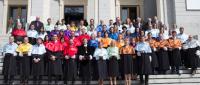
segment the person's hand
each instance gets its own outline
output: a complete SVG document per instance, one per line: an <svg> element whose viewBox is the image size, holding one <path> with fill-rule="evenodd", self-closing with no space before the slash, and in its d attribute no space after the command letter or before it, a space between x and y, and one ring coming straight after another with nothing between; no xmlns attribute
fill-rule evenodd
<svg viewBox="0 0 200 85"><path fill-rule="evenodd" d="M55 61L55 56L51 56L51 58L50 59L54 61Z"/></svg>
<svg viewBox="0 0 200 85"><path fill-rule="evenodd" d="M157 49L155 48L152 49L155 51L157 51Z"/></svg>
<svg viewBox="0 0 200 85"><path fill-rule="evenodd" d="M23 57L23 55L20 51L19 56L22 57Z"/></svg>
<svg viewBox="0 0 200 85"><path fill-rule="evenodd" d="M166 51L168 50L167 47L162 48Z"/></svg>
<svg viewBox="0 0 200 85"><path fill-rule="evenodd" d="M75 59L77 57L74 55L70 58Z"/></svg>
<svg viewBox="0 0 200 85"><path fill-rule="evenodd" d="M79 60L83 60L83 57L85 56L79 55Z"/></svg>
<svg viewBox="0 0 200 85"><path fill-rule="evenodd" d="M68 57L66 54L65 59L69 59L69 55Z"/></svg>
<svg viewBox="0 0 200 85"><path fill-rule="evenodd" d="M137 56L141 56L141 53L139 52L137 52Z"/></svg>
<svg viewBox="0 0 200 85"><path fill-rule="evenodd" d="M89 56L91 61L93 58L90 54Z"/></svg>

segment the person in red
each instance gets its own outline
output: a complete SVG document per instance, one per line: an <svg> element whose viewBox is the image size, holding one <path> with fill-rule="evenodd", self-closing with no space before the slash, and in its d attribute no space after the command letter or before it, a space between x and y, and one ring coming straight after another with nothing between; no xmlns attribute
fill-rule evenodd
<svg viewBox="0 0 200 85"><path fill-rule="evenodd" d="M73 85L74 83L74 81L77 75L77 68L76 55L78 51L77 47L75 46L74 41L73 39L70 39L69 42L70 43L68 47L64 49L64 57L65 55L64 60L64 74L65 72L64 77L64 83L67 84L68 82L66 81L73 81L71 82L72 84Z"/></svg>
<svg viewBox="0 0 200 85"><path fill-rule="evenodd" d="M27 35L25 31L22 27L22 25L23 24L19 23L17 24L17 28L14 28L13 32L12 30L12 36L14 36L15 40L15 41L17 44L21 44L25 36Z"/></svg>
<svg viewBox="0 0 200 85"><path fill-rule="evenodd" d="M62 69L62 61L61 59L63 55L62 56L63 51L63 47L62 43L58 40L58 36L57 35L53 35L52 40L51 42L50 40L50 42L46 44L47 53L48 57L48 73L47 71L48 75L48 83L51 84L52 82L52 77L53 77L57 78L55 79L55 83L57 83L58 79L60 79L59 77L63 74Z"/></svg>
<svg viewBox="0 0 200 85"><path fill-rule="evenodd" d="M74 44L73 42L74 46L81 46L81 42L79 41L78 37L75 37L75 32L73 31L72 30L71 35L70 37L65 36L64 38L67 43L69 44L71 38L72 41L73 39Z"/></svg>
<svg viewBox="0 0 200 85"><path fill-rule="evenodd" d="M79 41L83 41L83 39L87 39L88 42L91 38L86 32L86 30L87 29L83 28L81 30L81 35L77 37L79 40ZM81 45L83 44L82 42Z"/></svg>

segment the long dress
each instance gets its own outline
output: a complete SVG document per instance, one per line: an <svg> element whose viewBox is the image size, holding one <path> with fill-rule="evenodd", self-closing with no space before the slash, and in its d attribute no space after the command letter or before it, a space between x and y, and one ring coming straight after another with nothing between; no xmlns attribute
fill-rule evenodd
<svg viewBox="0 0 200 85"><path fill-rule="evenodd" d="M118 77L119 75L119 67L118 60L120 59L119 52L119 48L117 47L108 47L107 50L109 58L108 69L109 67L108 72L109 76L112 77Z"/></svg>
<svg viewBox="0 0 200 85"><path fill-rule="evenodd" d="M169 70L169 65L170 67L169 62L168 51L166 49L168 45L168 41L166 40L162 40L158 42L158 53L157 51L158 59L158 63L159 65L158 70L160 71L164 71Z"/></svg>
<svg viewBox="0 0 200 85"><path fill-rule="evenodd" d="M131 46L124 46L120 49L121 61L122 66L123 70L123 74L125 75L126 74L132 74L134 70L135 70L137 69L133 69L133 57L135 53L134 48Z"/></svg>
<svg viewBox="0 0 200 85"><path fill-rule="evenodd" d="M98 72L97 76L98 74L98 79L106 79L108 76L107 68L107 64L106 60L108 59L108 54L106 49L102 48L96 48L94 53L94 57L95 57L97 61Z"/></svg>
<svg viewBox="0 0 200 85"><path fill-rule="evenodd" d="M172 38L168 39L169 45L170 48L171 46L171 49L169 49L168 53L169 52L170 65L173 66L177 66L175 67L180 66L182 65L181 59L181 55L180 50L179 48L181 47L181 41L179 39L175 39Z"/></svg>

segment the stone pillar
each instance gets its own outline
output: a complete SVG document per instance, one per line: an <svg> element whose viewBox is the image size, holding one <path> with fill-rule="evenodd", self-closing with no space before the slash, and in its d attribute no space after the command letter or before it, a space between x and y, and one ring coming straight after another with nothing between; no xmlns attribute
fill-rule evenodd
<svg viewBox="0 0 200 85"><path fill-rule="evenodd" d="M37 16L38 16L42 19L40 20L45 22L48 17L49 19L50 15L50 1L52 0L32 0L28 3L31 3L31 11L30 16L36 17Z"/></svg>
<svg viewBox="0 0 200 85"><path fill-rule="evenodd" d="M59 16L60 21L62 19L64 19L64 1L63 0L59 0L59 14L60 18Z"/></svg>
<svg viewBox="0 0 200 85"><path fill-rule="evenodd" d="M163 6L164 0L156 0L157 6L157 13L158 19L164 23L165 23L164 18L164 4Z"/></svg>
<svg viewBox="0 0 200 85"><path fill-rule="evenodd" d="M98 9L99 9L98 13L99 11L98 15L99 13L98 19L99 17L99 21L102 20L104 20L105 23L108 23L110 19L115 19L116 16L115 15L116 11L115 13L115 0L99 0L99 1L98 5L99 3Z"/></svg>
<svg viewBox="0 0 200 85"><path fill-rule="evenodd" d="M120 17L121 16L120 9L120 1L118 0L114 1L116 2L115 5L116 5L115 9L116 13L115 12L116 16L116 17Z"/></svg>
<svg viewBox="0 0 200 85"><path fill-rule="evenodd" d="M88 23L90 19L94 19L95 25L99 24L98 23L98 0L88 0L87 3L87 15L86 13L87 17Z"/></svg>
<svg viewBox="0 0 200 85"><path fill-rule="evenodd" d="M6 28L3 28L3 15L4 11L3 13L4 9L3 10L4 6L4 1L2 0L0 0L0 9L1 7L0 12L0 35L3 34L3 30Z"/></svg>
<svg viewBox="0 0 200 85"><path fill-rule="evenodd" d="M5 35L6 34L7 24L7 20L8 6L8 0L4 0L3 5L3 27L1 28L3 28L1 32L3 32L0 34Z"/></svg>

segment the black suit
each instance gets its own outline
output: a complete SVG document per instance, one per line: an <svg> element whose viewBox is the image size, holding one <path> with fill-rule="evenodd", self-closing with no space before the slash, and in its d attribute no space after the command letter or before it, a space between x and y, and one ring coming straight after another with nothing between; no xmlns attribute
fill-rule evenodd
<svg viewBox="0 0 200 85"><path fill-rule="evenodd" d="M32 21L30 25L30 26L33 25L35 26L35 29L38 33L43 26L44 26L42 22L40 21Z"/></svg>

